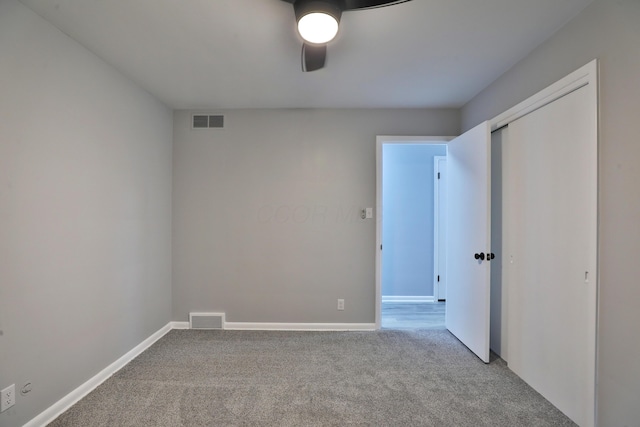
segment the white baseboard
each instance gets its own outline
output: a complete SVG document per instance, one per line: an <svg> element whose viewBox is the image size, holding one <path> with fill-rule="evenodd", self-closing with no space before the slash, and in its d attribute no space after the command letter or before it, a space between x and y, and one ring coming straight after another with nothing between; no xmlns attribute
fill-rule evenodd
<svg viewBox="0 0 640 427"><path fill-rule="evenodd" d="M372 331L376 330L375 323L274 323L258 322L254 323L250 322L225 322L224 329L229 330L261 330L284 331Z"/></svg>
<svg viewBox="0 0 640 427"><path fill-rule="evenodd" d="M110 365L105 368L93 377L68 394L53 405L28 422L22 427L39 427L44 426L51 422L92 391L127 364L148 348L167 333L173 328L172 322L170 322Z"/></svg>
<svg viewBox="0 0 640 427"><path fill-rule="evenodd" d="M382 302L384 303L388 302L389 303L410 303L431 302L436 302L435 296L382 296Z"/></svg>
<svg viewBox="0 0 640 427"><path fill-rule="evenodd" d="M182 322L176 321L172 321L174 322L170 322L171 328L172 329L190 329L190 325L188 321Z"/></svg>
<svg viewBox="0 0 640 427"><path fill-rule="evenodd" d="M375 323L284 323L262 322L230 322L224 321L222 330L253 330L276 331L372 331L376 330ZM175 321L171 323L173 329L190 329L189 322L177 322Z"/></svg>

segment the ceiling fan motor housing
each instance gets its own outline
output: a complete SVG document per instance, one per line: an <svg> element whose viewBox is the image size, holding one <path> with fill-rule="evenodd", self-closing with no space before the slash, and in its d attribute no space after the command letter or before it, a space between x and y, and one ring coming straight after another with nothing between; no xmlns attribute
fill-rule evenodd
<svg viewBox="0 0 640 427"><path fill-rule="evenodd" d="M310 13L319 12L328 14L334 17L339 23L343 9L340 1L324 0L298 0L293 3L296 17L296 21L298 21L304 16Z"/></svg>
<svg viewBox="0 0 640 427"><path fill-rule="evenodd" d="M293 5L298 27L298 33L304 41L302 52L302 71L314 71L324 67L326 56L326 45L336 36L342 12L361 9L370 9L394 5L411 1L412 0L281 0ZM328 15L334 19L328 18L322 15ZM303 19L308 15L310 15L307 19Z"/></svg>

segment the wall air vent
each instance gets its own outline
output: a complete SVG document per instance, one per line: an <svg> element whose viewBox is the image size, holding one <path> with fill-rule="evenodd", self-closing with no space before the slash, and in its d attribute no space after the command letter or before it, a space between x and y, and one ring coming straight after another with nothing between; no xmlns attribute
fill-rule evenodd
<svg viewBox="0 0 640 427"><path fill-rule="evenodd" d="M190 313L189 316L190 329L224 329L225 317L225 313Z"/></svg>
<svg viewBox="0 0 640 427"><path fill-rule="evenodd" d="M192 117L192 129L199 129L220 128L224 127L224 115L214 115L194 114Z"/></svg>

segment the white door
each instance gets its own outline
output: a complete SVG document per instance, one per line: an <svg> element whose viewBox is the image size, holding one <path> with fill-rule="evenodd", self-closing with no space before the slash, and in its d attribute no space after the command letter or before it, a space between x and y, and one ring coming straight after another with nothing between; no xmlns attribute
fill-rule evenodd
<svg viewBox="0 0 640 427"><path fill-rule="evenodd" d="M491 135L489 122L484 122L457 138L449 142L447 156L448 185L447 192L448 199L447 256L447 292L446 327L452 333L485 363L489 363L490 271L490 261L487 256L491 253L490 242L491 215L490 190Z"/></svg>
<svg viewBox="0 0 640 427"><path fill-rule="evenodd" d="M446 245L447 239L446 235L447 219L447 193L446 160L446 156L434 156L434 296L437 301L442 301L446 300Z"/></svg>
<svg viewBox="0 0 640 427"><path fill-rule="evenodd" d="M507 245L504 249L507 256L503 264L509 284L508 305L508 329L509 367L518 375L580 426L594 426L597 254L597 147L595 110L588 87L583 87L509 124L508 140L504 146L509 170L504 193Z"/></svg>

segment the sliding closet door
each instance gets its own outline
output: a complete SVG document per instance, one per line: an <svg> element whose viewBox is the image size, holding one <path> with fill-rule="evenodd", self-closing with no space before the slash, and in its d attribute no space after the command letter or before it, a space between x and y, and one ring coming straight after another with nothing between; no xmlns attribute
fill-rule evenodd
<svg viewBox="0 0 640 427"><path fill-rule="evenodd" d="M592 426L594 422L595 377L597 213L597 147L595 111L587 88L583 87L509 124L508 141L504 144L507 180L503 196L505 204L505 254L504 260L505 277L508 283L508 366L530 385L581 426Z"/></svg>

